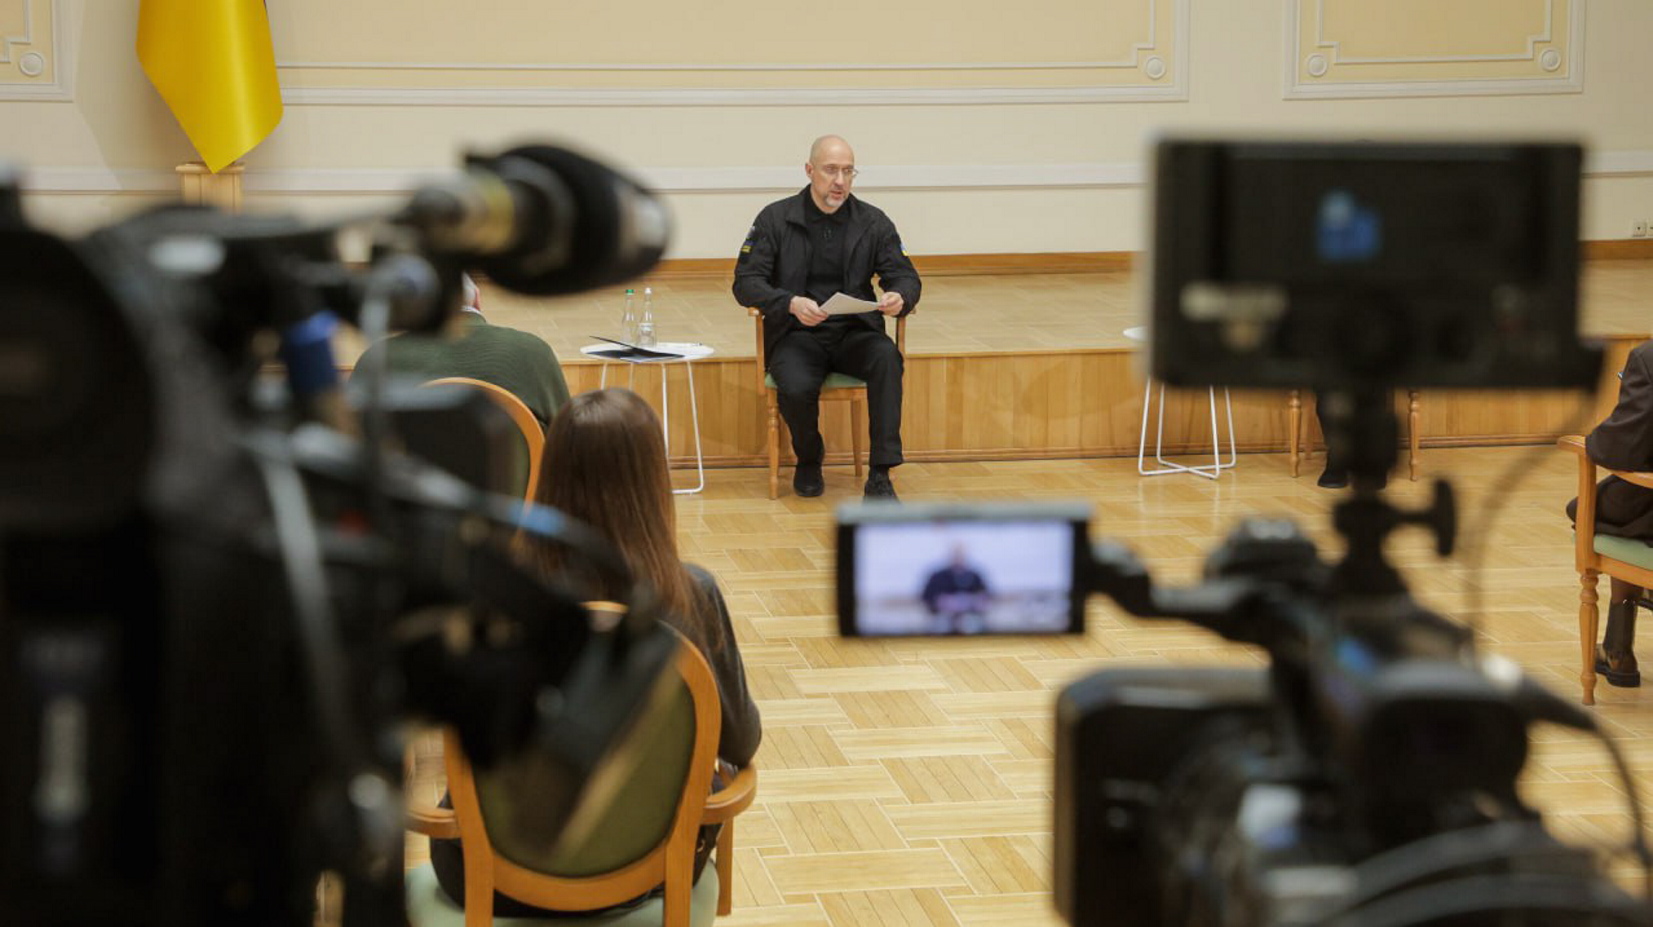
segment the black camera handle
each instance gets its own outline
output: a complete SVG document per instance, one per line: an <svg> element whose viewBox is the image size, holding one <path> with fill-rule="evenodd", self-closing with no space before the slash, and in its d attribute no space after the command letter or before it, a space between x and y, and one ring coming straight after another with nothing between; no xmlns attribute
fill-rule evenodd
<svg viewBox="0 0 1653 927"><path fill-rule="evenodd" d="M1287 606L1292 596L1283 594L1284 588L1272 581L1251 576L1225 576L1184 587L1156 587L1139 557L1119 542L1103 540L1092 545L1086 591L1106 595L1127 612L1139 618L1181 620L1200 626L1232 641L1262 646L1272 651L1290 638L1299 638L1304 629L1290 617L1298 611Z"/></svg>
<svg viewBox="0 0 1653 927"><path fill-rule="evenodd" d="M1383 556L1383 545L1389 533L1402 525L1415 524L1432 530L1438 556L1449 557L1455 548L1457 524L1455 498L1450 484L1436 479L1431 504L1422 510L1401 511L1382 497L1381 489L1398 456L1398 424L1389 387L1370 386L1352 389L1322 389L1318 401L1324 410L1328 460L1343 463L1349 470L1353 492L1333 508L1333 527L1347 540L1347 555L1335 566L1328 591L1332 597L1405 594L1405 582Z"/></svg>

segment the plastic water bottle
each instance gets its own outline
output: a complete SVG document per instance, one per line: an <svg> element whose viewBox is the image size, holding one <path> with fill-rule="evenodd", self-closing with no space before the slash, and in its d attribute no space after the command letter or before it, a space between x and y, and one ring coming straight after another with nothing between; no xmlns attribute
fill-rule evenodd
<svg viewBox="0 0 1653 927"><path fill-rule="evenodd" d="M644 348L654 348L657 344L654 319L652 311L652 287L644 287L642 314L638 324L637 333L635 344Z"/></svg>
<svg viewBox="0 0 1653 927"><path fill-rule="evenodd" d="M625 292L625 299L622 323L622 337L635 345L638 335L638 321L634 307L635 290L629 287Z"/></svg>

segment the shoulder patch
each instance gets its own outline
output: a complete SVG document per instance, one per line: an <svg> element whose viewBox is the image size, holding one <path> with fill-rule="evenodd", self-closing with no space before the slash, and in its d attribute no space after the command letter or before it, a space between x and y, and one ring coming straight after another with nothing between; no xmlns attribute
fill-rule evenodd
<svg viewBox="0 0 1653 927"><path fill-rule="evenodd" d="M756 223L750 227L746 237L740 249L740 254L749 254L752 250L758 233Z"/></svg>

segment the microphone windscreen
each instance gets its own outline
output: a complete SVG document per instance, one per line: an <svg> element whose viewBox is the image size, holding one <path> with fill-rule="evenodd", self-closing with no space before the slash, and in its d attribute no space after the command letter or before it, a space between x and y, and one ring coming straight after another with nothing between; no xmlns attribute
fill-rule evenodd
<svg viewBox="0 0 1653 927"><path fill-rule="evenodd" d="M669 238L670 220L663 203L643 186L611 168L569 150L555 146L535 145L516 148L481 164L519 159L555 174L572 199L574 214L570 223L563 217L525 217L516 246L505 253L482 256L475 265L491 279L510 290L535 295L567 294L622 282L648 270L657 263ZM566 259L551 267L537 267L521 256L537 252L536 243L521 236L555 235L559 227L567 228Z"/></svg>

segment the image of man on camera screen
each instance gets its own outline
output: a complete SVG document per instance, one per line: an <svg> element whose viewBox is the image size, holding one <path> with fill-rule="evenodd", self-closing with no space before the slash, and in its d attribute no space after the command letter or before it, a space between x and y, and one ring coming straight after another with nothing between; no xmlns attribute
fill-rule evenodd
<svg viewBox="0 0 1653 927"><path fill-rule="evenodd" d="M870 635L967 635L987 633L1058 633L1069 628L1068 608L1073 582L1071 536L1067 524L1013 523L946 524L917 522L864 527L856 551L854 590L859 633Z"/></svg>
<svg viewBox="0 0 1653 927"><path fill-rule="evenodd" d="M932 618L932 631L936 633L979 633L985 626L985 616L991 601L991 594L980 572L970 565L967 548L961 544L954 546L949 563L932 572L925 582L921 596Z"/></svg>

